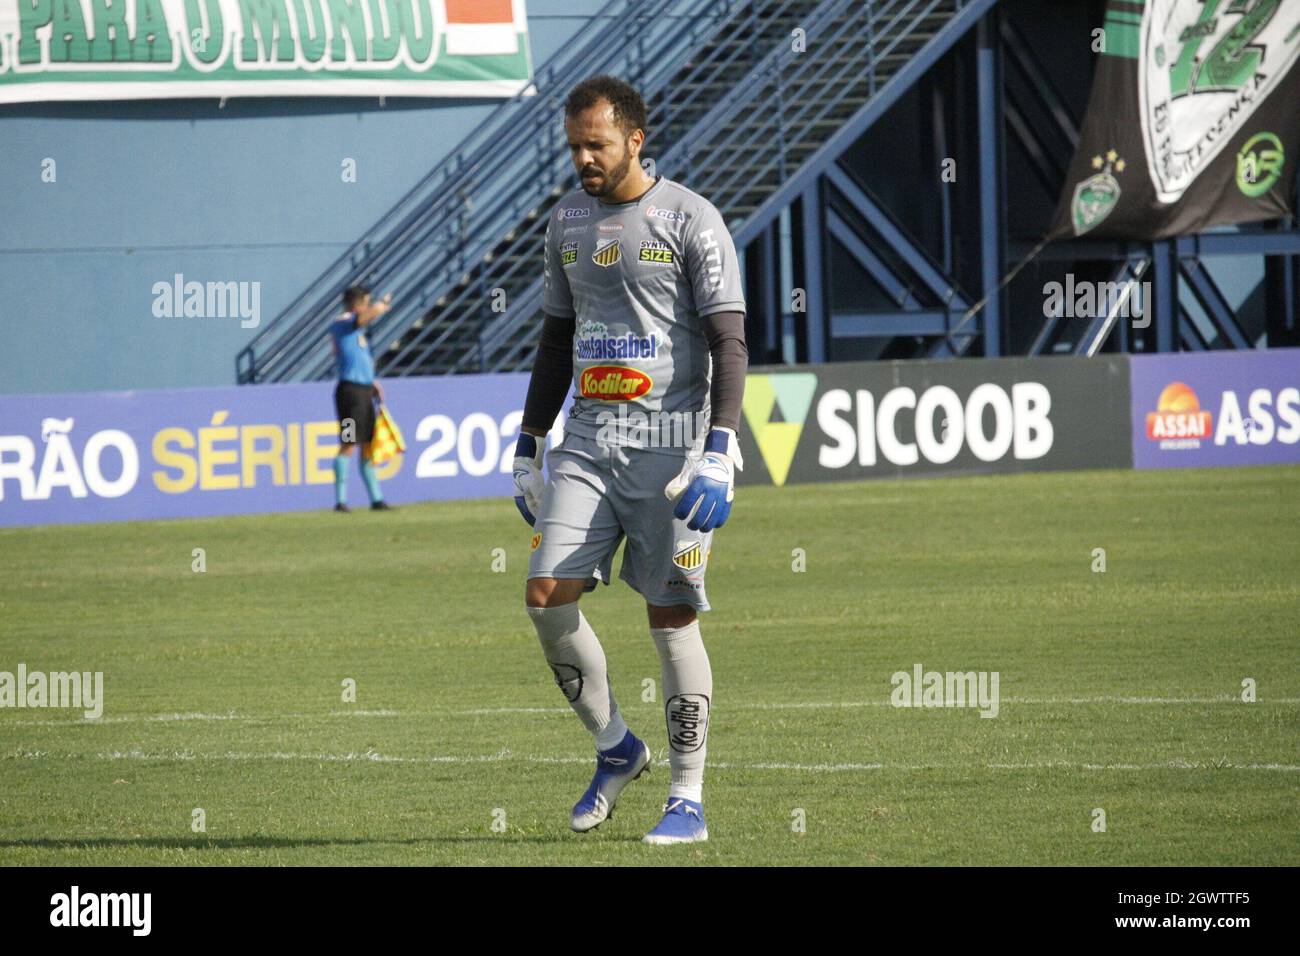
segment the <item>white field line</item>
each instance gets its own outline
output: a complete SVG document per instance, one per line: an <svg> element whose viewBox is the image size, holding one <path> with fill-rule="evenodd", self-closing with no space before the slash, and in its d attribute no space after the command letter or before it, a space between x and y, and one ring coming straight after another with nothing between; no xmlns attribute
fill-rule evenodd
<svg viewBox="0 0 1300 956"><path fill-rule="evenodd" d="M506 749L494 754L466 755L396 756L373 751L340 753L302 753L281 751L204 753L187 750L165 751L120 750L89 753L54 753L37 749L0 753L0 760L55 760L72 759L221 762L230 761L298 761L324 763L345 763L362 762L428 765L463 765L519 761L538 764L591 764L591 756L549 757L513 753ZM900 764L866 763L805 764L776 762L745 763L707 762L707 768L718 769L792 771L814 773L837 773L875 771L1020 770L1147 771L1174 770L1254 770L1299 772L1300 765L1268 763L1237 764L1175 760L1161 763L1127 763L1103 764L1060 761L973 764Z"/></svg>
<svg viewBox="0 0 1300 956"><path fill-rule="evenodd" d="M1052 706L1106 704L1141 705L1196 705L1240 703L1239 697L1231 695L1213 697L1189 697L1185 698L1165 697L1111 696L1060 698L1029 698L1003 697L998 704L1002 707L1020 705L1043 705ZM771 710L854 709L872 707L893 707L892 701L886 699L862 701L818 702L737 703L725 707L730 710ZM478 716L499 714L532 713L570 713L570 707L500 707L496 708L478 708L454 712L458 715ZM1288 705L1300 704L1300 698L1272 698L1257 702ZM901 707L897 709L951 709L927 707Z"/></svg>
<svg viewBox="0 0 1300 956"><path fill-rule="evenodd" d="M6 721L0 709L0 726L69 726L111 724L230 721L314 720L341 717L445 717L521 714L571 714L569 707L537 707L533 706L457 709L405 712L389 709L334 710L327 713L242 714L232 711L223 714L183 713L106 716L95 719L81 718L20 720ZM1231 695L1206 697L1102 696L1060 698L1002 697L999 706L1065 706L1103 704L1139 705L1220 705L1241 703L1238 697ZM741 702L728 705L727 710L740 711L850 709L893 706L888 698L862 701L827 702ZM1300 705L1300 698L1264 698L1257 704ZM926 707L901 709L955 709Z"/></svg>

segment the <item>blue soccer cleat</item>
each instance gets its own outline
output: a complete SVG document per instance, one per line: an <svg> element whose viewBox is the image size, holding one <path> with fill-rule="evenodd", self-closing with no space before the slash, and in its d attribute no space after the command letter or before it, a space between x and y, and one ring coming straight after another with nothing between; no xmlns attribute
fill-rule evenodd
<svg viewBox="0 0 1300 956"><path fill-rule="evenodd" d="M591 784L572 811L571 826L575 832L588 832L612 816L617 797L627 785L647 771L651 762L651 755L647 745L628 731L620 744L609 750L597 753L597 768Z"/></svg>
<svg viewBox="0 0 1300 956"><path fill-rule="evenodd" d="M682 798L671 798L664 808L664 815L660 823L643 838L643 843L659 845L708 841L707 829L702 811L702 804Z"/></svg>

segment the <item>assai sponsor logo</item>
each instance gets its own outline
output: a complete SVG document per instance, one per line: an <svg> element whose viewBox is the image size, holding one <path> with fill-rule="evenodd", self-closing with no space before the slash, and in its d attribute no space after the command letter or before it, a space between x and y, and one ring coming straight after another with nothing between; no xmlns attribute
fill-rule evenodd
<svg viewBox="0 0 1300 956"><path fill-rule="evenodd" d="M574 207L569 208L561 208L557 213L557 219L560 221L569 221L582 219L586 219L590 217L590 210L586 208Z"/></svg>
<svg viewBox="0 0 1300 956"><path fill-rule="evenodd" d="M619 335L612 334L604 323L587 321L579 325L575 337L575 358L580 361L597 361L608 360L631 361L655 359L658 355L659 335L655 332L643 335L630 331Z"/></svg>
<svg viewBox="0 0 1300 956"><path fill-rule="evenodd" d="M606 268L621 261L621 246L619 238L610 238L598 239L592 254L592 261L596 264Z"/></svg>
<svg viewBox="0 0 1300 956"><path fill-rule="evenodd" d="M698 750L705 742L707 731L709 704L709 698L701 694L678 694L669 699L666 706L669 741L672 749L680 753L690 753Z"/></svg>
<svg viewBox="0 0 1300 956"><path fill-rule="evenodd" d="M658 219L666 222L677 223L685 223L687 219L687 214L679 210L671 210L651 205L646 207L645 214L648 217Z"/></svg>
<svg viewBox="0 0 1300 956"><path fill-rule="evenodd" d="M1148 439L1161 442L1161 448L1198 448L1202 439L1210 438L1212 428L1212 412L1202 409L1196 392L1185 384L1177 381L1165 387L1160 394L1155 412L1149 412L1146 417L1146 434Z"/></svg>
<svg viewBox="0 0 1300 956"><path fill-rule="evenodd" d="M645 240L640 243L638 261L660 264L671 264L675 261L673 249L665 242L657 240Z"/></svg>
<svg viewBox="0 0 1300 956"><path fill-rule="evenodd" d="M1217 413L1202 407L1197 393L1184 382L1174 381L1162 390L1157 401L1157 410L1146 415L1146 435L1149 440L1158 441L1162 450L1184 450L1200 448L1203 441L1211 441L1214 446L1292 444L1300 443L1300 388L1286 386L1275 393L1267 388L1255 388L1247 394L1244 411L1238 392L1230 389L1221 391Z"/></svg>
<svg viewBox="0 0 1300 956"><path fill-rule="evenodd" d="M560 257L562 265L566 267L573 265L577 260L578 241L565 241L560 246Z"/></svg>
<svg viewBox="0 0 1300 956"><path fill-rule="evenodd" d="M641 370L625 366L611 365L599 365L582 370L580 377L580 393L582 397L607 401L625 401L638 399L649 393L653 387L653 382L650 376Z"/></svg>

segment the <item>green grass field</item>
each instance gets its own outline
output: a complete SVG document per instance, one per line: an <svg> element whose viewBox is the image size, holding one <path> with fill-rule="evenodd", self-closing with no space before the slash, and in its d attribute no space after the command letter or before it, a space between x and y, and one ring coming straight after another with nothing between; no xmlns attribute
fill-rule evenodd
<svg viewBox="0 0 1300 956"><path fill-rule="evenodd" d="M508 500L413 505L389 514L325 513L0 531L0 669L104 671L105 717L90 723L73 710L0 709L0 864L104 864L1300 864L1300 467L1173 472L1103 472L741 489L731 523L716 535L707 583L714 610L701 618L716 680L705 796L709 843L660 849L639 844L667 794L666 762L625 792L615 817L589 836L567 831L568 810L591 778L591 743L553 684L522 602L529 533ZM640 598L620 582L582 600L607 652L614 687L629 723L662 756L666 738L659 704L642 700L643 681L660 677ZM1000 714L985 720L973 709L892 708L890 676L920 663L928 670L999 672ZM1243 679L1257 681L1258 702L1241 702ZM791 572L792 549L806 550L807 572ZM205 548L207 572L192 572L192 549ZM1092 572L1094 548L1106 549L1106 573ZM356 680L357 703L341 700L344 679ZM191 831L194 809L206 813L206 833ZM1093 808L1105 810L1106 832L1093 832ZM492 570L495 548L506 552L505 573Z"/></svg>

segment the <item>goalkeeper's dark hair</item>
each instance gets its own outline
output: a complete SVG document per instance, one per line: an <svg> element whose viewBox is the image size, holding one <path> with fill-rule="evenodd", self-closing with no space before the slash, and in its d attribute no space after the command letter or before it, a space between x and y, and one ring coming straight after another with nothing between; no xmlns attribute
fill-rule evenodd
<svg viewBox="0 0 1300 956"><path fill-rule="evenodd" d="M345 308L350 310L366 296L371 294L371 290L367 287L358 285L347 288L343 294L343 301Z"/></svg>
<svg viewBox="0 0 1300 956"><path fill-rule="evenodd" d="M571 90L564 104L566 119L578 114L605 100L611 104L615 122L626 137L638 128L646 132L647 115L645 104L641 96L634 87L618 78L607 74L600 74L584 79Z"/></svg>

